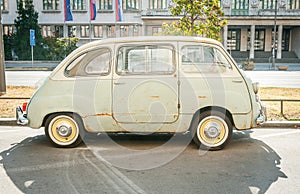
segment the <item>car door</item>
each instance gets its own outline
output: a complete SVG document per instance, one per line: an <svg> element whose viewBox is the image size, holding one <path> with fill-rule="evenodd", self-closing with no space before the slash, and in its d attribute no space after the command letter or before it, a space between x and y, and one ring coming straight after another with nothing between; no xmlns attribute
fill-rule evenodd
<svg viewBox="0 0 300 194"><path fill-rule="evenodd" d="M241 75L237 68L230 60L224 50L214 44L198 43L180 43L180 50L181 86L180 91L181 95L182 109L183 113L193 113L200 108L209 107L220 107L228 110L233 114L248 114L251 110L251 102L247 86L244 79ZM196 99L198 106L192 106L191 104L192 99ZM186 94L186 88L193 88L193 91ZM188 95L188 98L184 97Z"/></svg>
<svg viewBox="0 0 300 194"><path fill-rule="evenodd" d="M119 46L118 51L118 55L116 61L116 71L113 77L113 90L112 94L113 98L113 107L112 105L114 119L120 123L170 123L175 122L178 118L178 111L179 107L178 102L178 77L176 74L175 46L170 44L140 43L138 44L131 44Z"/></svg>
<svg viewBox="0 0 300 194"><path fill-rule="evenodd" d="M103 45L96 48L91 48L77 56L67 67L64 74L69 78L64 84L69 84L73 92L71 94L72 98L69 100L73 107L75 112L81 116L86 130L92 132L110 130L112 129L112 123L113 123L111 106L112 102L111 90L112 90L111 82L112 78L111 68L112 60L112 45Z"/></svg>

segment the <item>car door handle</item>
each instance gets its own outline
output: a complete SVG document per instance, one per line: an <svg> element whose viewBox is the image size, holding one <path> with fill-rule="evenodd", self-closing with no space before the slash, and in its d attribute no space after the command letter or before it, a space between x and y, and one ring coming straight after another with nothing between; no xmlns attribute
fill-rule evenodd
<svg viewBox="0 0 300 194"><path fill-rule="evenodd" d="M244 81L240 80L232 80L233 83L242 83Z"/></svg>
<svg viewBox="0 0 300 194"><path fill-rule="evenodd" d="M114 82L114 85L124 85L126 83L122 82Z"/></svg>

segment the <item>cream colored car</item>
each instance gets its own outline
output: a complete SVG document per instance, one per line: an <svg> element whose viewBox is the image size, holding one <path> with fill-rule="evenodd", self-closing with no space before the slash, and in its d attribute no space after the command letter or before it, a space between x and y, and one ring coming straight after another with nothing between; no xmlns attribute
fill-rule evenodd
<svg viewBox="0 0 300 194"><path fill-rule="evenodd" d="M196 144L205 146L210 149L219 149L224 147L231 138L233 126L238 130L250 129L265 121L265 109L257 96L258 84L252 83L238 67L234 61L219 42L211 39L195 37L130 37L95 41L79 47L61 62L32 97L26 109L17 108L18 124L27 125L33 128L39 128L45 125L45 132L53 144L59 147L73 147L81 143L84 131L93 132L118 133L182 133L190 131Z"/></svg>

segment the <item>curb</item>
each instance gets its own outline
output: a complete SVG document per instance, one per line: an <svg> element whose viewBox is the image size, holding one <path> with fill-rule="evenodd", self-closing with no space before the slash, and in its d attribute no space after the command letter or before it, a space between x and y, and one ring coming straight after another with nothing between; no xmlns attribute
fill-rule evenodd
<svg viewBox="0 0 300 194"><path fill-rule="evenodd" d="M259 128L299 128L300 130L300 121L267 121L267 122L259 126Z"/></svg>
<svg viewBox="0 0 300 194"><path fill-rule="evenodd" d="M263 124L258 126L257 128L299 128L300 130L300 121L269 121ZM20 126L22 125L17 125L17 122L15 118L0 118L0 126Z"/></svg>
<svg viewBox="0 0 300 194"><path fill-rule="evenodd" d="M0 126L18 126L17 123L16 119L14 118L0 118Z"/></svg>
<svg viewBox="0 0 300 194"><path fill-rule="evenodd" d="M55 67L6 67L5 70L8 71L53 71Z"/></svg>

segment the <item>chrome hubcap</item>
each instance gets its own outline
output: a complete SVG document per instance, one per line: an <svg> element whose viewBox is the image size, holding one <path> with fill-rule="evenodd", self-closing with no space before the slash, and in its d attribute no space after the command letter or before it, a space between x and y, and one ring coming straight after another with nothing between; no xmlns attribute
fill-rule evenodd
<svg viewBox="0 0 300 194"><path fill-rule="evenodd" d="M63 137L67 137L71 135L72 131L72 127L68 124L66 123L62 123L62 124L56 127L56 130L59 135Z"/></svg>
<svg viewBox="0 0 300 194"><path fill-rule="evenodd" d="M221 134L221 130L218 124L214 123L210 123L209 125L205 127L204 131L205 135L209 138L216 138Z"/></svg>

